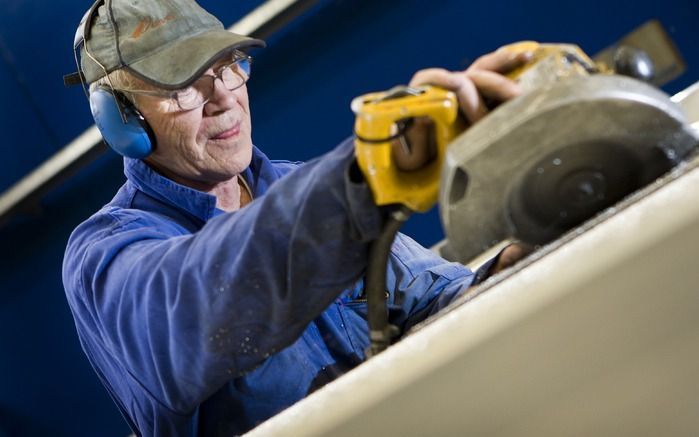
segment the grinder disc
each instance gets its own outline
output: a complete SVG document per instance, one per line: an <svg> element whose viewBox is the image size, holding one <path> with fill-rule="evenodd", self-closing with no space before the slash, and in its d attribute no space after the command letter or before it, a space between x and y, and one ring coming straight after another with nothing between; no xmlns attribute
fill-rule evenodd
<svg viewBox="0 0 699 437"><path fill-rule="evenodd" d="M503 240L517 239L537 245L547 243L611 206L668 171L696 148L699 137L688 125L681 109L660 90L634 79L620 76L593 75L585 77L571 77L531 91L502 105L451 143L445 156L440 193L440 213L448 241L449 259L467 263Z"/></svg>
<svg viewBox="0 0 699 437"><path fill-rule="evenodd" d="M630 193L647 184L669 170L673 164L658 148L632 149L622 144L605 141L596 141L568 145L558 150L553 150L533 165L523 176L520 183L516 184L509 197L508 214L513 226L514 238L533 244L542 244L590 218L600 211L614 204ZM638 150L646 150L645 156L639 155Z"/></svg>

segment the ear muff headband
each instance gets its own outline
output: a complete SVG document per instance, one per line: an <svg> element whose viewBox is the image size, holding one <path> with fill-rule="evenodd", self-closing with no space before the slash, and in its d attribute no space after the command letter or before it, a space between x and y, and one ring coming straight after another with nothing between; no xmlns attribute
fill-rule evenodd
<svg viewBox="0 0 699 437"><path fill-rule="evenodd" d="M100 87L90 93L90 107L95 123L107 144L118 153L129 158L141 159L146 157L152 152L155 139L153 132L145 119L140 113L124 96L117 92L115 94L110 88ZM126 118L126 122L122 119L119 104Z"/></svg>
<svg viewBox="0 0 699 437"><path fill-rule="evenodd" d="M89 101L92 114L96 124L105 142L118 153L129 158L142 159L151 153L155 144L155 135L146 120L127 98L110 87L101 86L89 94ZM102 3L108 6L105 0L97 0L88 11L76 35L74 43L74 49L79 77L85 87L84 78L78 56L81 44L84 48L90 36L91 25L95 14Z"/></svg>

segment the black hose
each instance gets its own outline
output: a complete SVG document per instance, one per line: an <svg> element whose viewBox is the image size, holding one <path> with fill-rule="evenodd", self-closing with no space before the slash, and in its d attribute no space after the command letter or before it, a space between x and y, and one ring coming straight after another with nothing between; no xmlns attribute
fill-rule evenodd
<svg viewBox="0 0 699 437"><path fill-rule="evenodd" d="M390 345L393 339L400 331L396 326L389 324L388 318L386 282L387 265L391 247L395 237L403 223L410 217L411 211L405 207L401 207L392 212L380 233L379 237L371 244L366 277L366 291L368 310L368 321L371 343L365 352L368 359L386 349Z"/></svg>

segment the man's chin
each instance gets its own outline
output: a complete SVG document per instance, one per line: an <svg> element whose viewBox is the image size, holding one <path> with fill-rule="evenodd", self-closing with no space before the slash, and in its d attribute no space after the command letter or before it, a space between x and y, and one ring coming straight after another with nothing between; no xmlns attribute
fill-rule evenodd
<svg viewBox="0 0 699 437"><path fill-rule="evenodd" d="M246 170L249 166L251 162L252 154L251 148L247 150L241 150L236 153L226 161L225 169L225 173L231 177L239 174Z"/></svg>

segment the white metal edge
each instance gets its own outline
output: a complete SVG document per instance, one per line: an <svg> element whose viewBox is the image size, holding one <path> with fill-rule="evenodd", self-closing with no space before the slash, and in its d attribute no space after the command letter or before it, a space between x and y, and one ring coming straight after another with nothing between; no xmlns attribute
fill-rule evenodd
<svg viewBox="0 0 699 437"><path fill-rule="evenodd" d="M499 284L475 300L448 313L443 317L402 341L264 423L246 435L253 437L280 435L299 435L310 436L331 435L331 430L349 417L361 415L366 409L380 404L411 381L416 381L496 335L535 313L550 303L576 290L575 284L579 284L652 247L672 233L698 221L699 214L699 169L695 169L643 199L544 258Z"/></svg>

